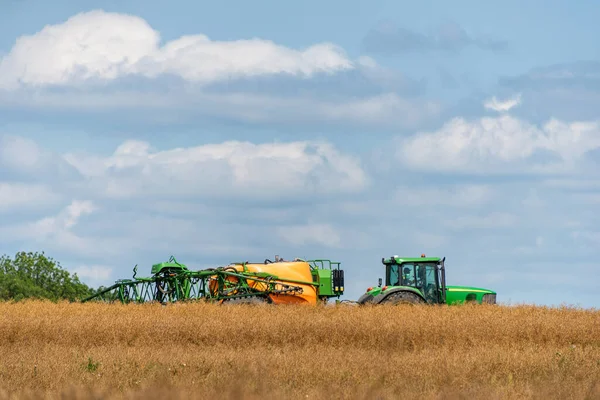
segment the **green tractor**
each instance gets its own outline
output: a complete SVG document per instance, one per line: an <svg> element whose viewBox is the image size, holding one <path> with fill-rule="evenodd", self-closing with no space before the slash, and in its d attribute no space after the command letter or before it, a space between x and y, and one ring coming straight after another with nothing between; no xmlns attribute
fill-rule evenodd
<svg viewBox="0 0 600 400"><path fill-rule="evenodd" d="M382 257L382 263L386 266L385 285L381 287L383 279L379 278L379 287L370 287L358 300L358 304L440 304L481 303L496 304L496 292L486 289L464 286L447 286L445 274L445 257L441 259L437 257L427 257L423 254L420 258L410 258L395 256L386 259Z"/></svg>

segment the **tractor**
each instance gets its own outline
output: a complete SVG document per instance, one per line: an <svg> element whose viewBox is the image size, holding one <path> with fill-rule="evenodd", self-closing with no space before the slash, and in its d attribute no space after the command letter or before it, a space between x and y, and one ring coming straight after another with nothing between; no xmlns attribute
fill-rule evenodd
<svg viewBox="0 0 600 400"><path fill-rule="evenodd" d="M422 253L421 257L400 257L396 255L389 258L382 258L382 263L385 267L385 285L381 287L383 281L380 277L378 287L369 287L366 292L356 302L361 305L372 304L453 304L472 303L483 304L481 303L496 304L496 292L487 289L465 286L446 286L445 265L445 258L429 257Z"/></svg>

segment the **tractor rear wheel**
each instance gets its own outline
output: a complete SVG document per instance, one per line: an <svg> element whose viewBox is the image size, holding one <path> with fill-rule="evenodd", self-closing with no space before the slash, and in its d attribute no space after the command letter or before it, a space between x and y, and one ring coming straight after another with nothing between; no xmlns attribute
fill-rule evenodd
<svg viewBox="0 0 600 400"><path fill-rule="evenodd" d="M392 305L407 304L412 304L410 305L419 304L425 304L425 302L422 298L415 294L411 292L405 291L401 291L392 293L380 301L379 304L388 304Z"/></svg>

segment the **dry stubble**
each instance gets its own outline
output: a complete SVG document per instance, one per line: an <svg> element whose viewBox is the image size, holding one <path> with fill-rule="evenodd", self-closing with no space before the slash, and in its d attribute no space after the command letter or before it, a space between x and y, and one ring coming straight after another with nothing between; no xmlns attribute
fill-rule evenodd
<svg viewBox="0 0 600 400"><path fill-rule="evenodd" d="M425 398L548 398L574 399L600 398L600 312L563 308L479 306L442 307L373 307L221 306L204 304L142 305L121 305L24 302L0 304L0 398L138 398L228 398L396 398L400 395Z"/></svg>

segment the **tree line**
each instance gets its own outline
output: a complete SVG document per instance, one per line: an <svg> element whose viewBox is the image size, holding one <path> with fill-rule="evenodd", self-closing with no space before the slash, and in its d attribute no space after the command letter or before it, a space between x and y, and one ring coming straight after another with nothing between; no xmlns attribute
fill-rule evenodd
<svg viewBox="0 0 600 400"><path fill-rule="evenodd" d="M78 301L97 292L96 290L81 282L76 273L71 274L61 267L60 263L40 252L18 252L13 259L5 254L0 259L0 301L31 299L47 299L53 301L63 300Z"/></svg>

